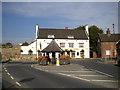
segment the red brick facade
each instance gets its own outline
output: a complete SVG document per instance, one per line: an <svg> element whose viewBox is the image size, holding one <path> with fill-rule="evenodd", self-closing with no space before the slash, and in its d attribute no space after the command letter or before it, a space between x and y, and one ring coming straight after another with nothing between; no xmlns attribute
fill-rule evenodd
<svg viewBox="0 0 120 90"><path fill-rule="evenodd" d="M101 56L102 57L116 57L116 42L100 42L100 50L101 54L100 52Z"/></svg>
<svg viewBox="0 0 120 90"><path fill-rule="evenodd" d="M99 54L98 53L99 57L104 57L102 58L108 57L106 58L112 57L116 57L116 53L117 55L116 50L116 43L120 38L120 34L112 34L110 33L110 29L108 28L106 32L106 34L99 34L99 41L98 39L99 43L99 46L98 44L99 50L98 52Z"/></svg>

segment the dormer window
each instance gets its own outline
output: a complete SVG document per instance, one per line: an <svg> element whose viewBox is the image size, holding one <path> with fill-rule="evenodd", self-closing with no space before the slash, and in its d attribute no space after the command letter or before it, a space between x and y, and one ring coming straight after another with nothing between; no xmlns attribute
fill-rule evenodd
<svg viewBox="0 0 120 90"><path fill-rule="evenodd" d="M53 35L49 35L46 37L51 38L55 38L55 36Z"/></svg>
<svg viewBox="0 0 120 90"><path fill-rule="evenodd" d="M74 38L74 36L70 36L72 35L68 36L68 38Z"/></svg>

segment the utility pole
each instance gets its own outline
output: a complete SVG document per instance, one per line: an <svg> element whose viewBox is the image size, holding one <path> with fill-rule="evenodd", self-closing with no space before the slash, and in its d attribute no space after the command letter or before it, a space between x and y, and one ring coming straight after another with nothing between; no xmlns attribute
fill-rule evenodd
<svg viewBox="0 0 120 90"><path fill-rule="evenodd" d="M112 51L113 57L116 57L115 53L116 51L116 46L114 42L113 49L113 53ZM115 34L114 28L114 24L112 24L113 26L113 34Z"/></svg>
<svg viewBox="0 0 120 90"><path fill-rule="evenodd" d="M112 24L113 26L113 34L115 34L114 28L114 24Z"/></svg>
<svg viewBox="0 0 120 90"><path fill-rule="evenodd" d="M37 37L36 40L36 61L38 57L37 56Z"/></svg>
<svg viewBox="0 0 120 90"><path fill-rule="evenodd" d="M35 39L36 43L36 60L38 57L37 47L37 43L38 33L39 25L37 23L36 26L36 41Z"/></svg>

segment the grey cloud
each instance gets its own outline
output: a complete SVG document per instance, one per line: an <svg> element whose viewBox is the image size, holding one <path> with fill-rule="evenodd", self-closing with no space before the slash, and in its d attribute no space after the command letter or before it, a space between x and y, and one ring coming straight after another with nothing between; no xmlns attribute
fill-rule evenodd
<svg viewBox="0 0 120 90"><path fill-rule="evenodd" d="M117 3L103 2L99 3L91 2L85 2L87 3L80 2L68 3L62 2L58 3L48 2L44 3L40 2L30 2L28 3L16 3L12 4L4 9L6 12L6 10L14 13L22 15L26 17L41 18L63 18L68 20L67 23L69 25L78 25L83 23L91 24L95 24L100 25L100 26L105 28L110 26L112 28L110 25L114 22L117 28L118 16L117 18L118 12L118 10ZM58 22L62 24L64 23L64 19L61 23L61 21Z"/></svg>

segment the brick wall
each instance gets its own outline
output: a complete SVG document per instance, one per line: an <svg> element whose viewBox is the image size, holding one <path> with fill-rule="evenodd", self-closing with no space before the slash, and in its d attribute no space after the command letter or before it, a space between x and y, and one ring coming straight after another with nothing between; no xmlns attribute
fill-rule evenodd
<svg viewBox="0 0 120 90"><path fill-rule="evenodd" d="M36 55L26 55L28 54L24 55L21 55L21 51L20 53L21 49L21 46L17 45L15 46L14 46L11 48L2 48L2 60L8 60L9 58L16 61L19 60L36 60Z"/></svg>
<svg viewBox="0 0 120 90"><path fill-rule="evenodd" d="M101 42L100 48L101 50L101 57L116 57L116 50L115 52L116 48L116 42ZM110 54L110 55L109 56L109 54Z"/></svg>

